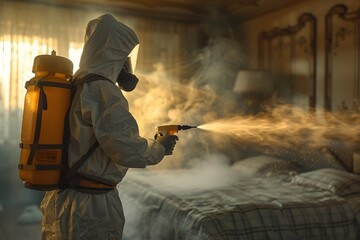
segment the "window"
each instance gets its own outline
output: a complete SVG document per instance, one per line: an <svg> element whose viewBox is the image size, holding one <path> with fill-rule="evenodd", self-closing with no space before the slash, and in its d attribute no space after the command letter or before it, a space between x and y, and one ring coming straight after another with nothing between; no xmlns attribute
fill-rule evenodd
<svg viewBox="0 0 360 240"><path fill-rule="evenodd" d="M57 48L58 44L58 40L53 38L43 38L36 36L8 35L0 36L0 91L0 144L7 140L19 142L21 129L23 104L24 104L24 97L26 93L26 89L24 88L26 81L30 80L35 75L32 72L33 63L34 59L37 55L50 54L52 50ZM74 64L74 70L78 67L82 50L82 43L70 42L68 53L70 60L72 60Z"/></svg>

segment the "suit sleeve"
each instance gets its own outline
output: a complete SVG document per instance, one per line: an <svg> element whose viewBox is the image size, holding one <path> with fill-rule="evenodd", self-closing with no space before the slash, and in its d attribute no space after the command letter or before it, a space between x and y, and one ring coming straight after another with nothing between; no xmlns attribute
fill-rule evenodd
<svg viewBox="0 0 360 240"><path fill-rule="evenodd" d="M98 81L85 84L81 102L81 111L84 118L91 120L95 136L100 146L109 157L118 164L127 167L138 168L142 168L148 165L154 165L161 161L165 153L165 149L161 144L154 140L146 139L140 136L137 122L129 111L128 105L127 101L120 90L112 83L108 81Z"/></svg>

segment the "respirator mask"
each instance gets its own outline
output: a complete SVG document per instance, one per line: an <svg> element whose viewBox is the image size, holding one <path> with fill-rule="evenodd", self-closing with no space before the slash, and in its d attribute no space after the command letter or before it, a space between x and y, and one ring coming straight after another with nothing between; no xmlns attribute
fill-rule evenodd
<svg viewBox="0 0 360 240"><path fill-rule="evenodd" d="M137 57L139 44L138 46L137 44L129 55L122 68L116 80L119 86L119 88L127 92L130 92L134 90L139 80L133 73L135 72Z"/></svg>

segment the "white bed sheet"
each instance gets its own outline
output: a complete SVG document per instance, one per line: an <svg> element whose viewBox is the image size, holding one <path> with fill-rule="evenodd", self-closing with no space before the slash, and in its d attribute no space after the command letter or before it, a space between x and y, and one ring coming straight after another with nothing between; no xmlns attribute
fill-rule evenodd
<svg viewBox="0 0 360 240"><path fill-rule="evenodd" d="M234 239L360 239L359 230L360 195L356 194L345 197L340 196L331 191L314 186L304 185L296 183L293 176L282 175L260 178L239 177L226 186L218 186L213 189L207 188L196 188L187 192L183 188L178 192L174 183L174 179L184 180L189 176L188 171L184 170L174 171L133 171L119 187L120 196L123 202L126 219L124 238L126 240L146 239L150 240L173 239L215 239L219 240ZM200 184L193 182L195 186Z"/></svg>

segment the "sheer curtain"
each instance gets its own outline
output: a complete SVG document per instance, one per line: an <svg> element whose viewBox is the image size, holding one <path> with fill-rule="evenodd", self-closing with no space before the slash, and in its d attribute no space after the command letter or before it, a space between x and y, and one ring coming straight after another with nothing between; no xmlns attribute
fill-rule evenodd
<svg viewBox="0 0 360 240"><path fill-rule="evenodd" d="M72 61L78 61L78 56L81 52L82 42L84 29L87 19L82 18L84 15L82 11L73 11L40 5L19 3L1 2L0 7L0 92L0 141L19 142L21 128L22 114L22 110L25 92L24 86L26 81L33 77L32 68L34 57L41 54L49 54L54 49L58 55L73 58Z"/></svg>
<svg viewBox="0 0 360 240"><path fill-rule="evenodd" d="M58 55L70 58L74 64L74 72L77 68L83 44L84 29L88 21L104 13L86 8L82 9L40 4L3 1L0 5L0 132L0 143L9 142L19 143L20 137L23 103L25 92L24 83L33 76L32 67L34 57L41 54L50 54L53 49ZM199 26L186 23L157 20L146 18L133 17L129 15L113 15L134 29L137 33L141 42L137 68L144 71L150 71L155 63L161 62L172 74L179 76L179 71L176 66L184 59L188 58L199 46Z"/></svg>

